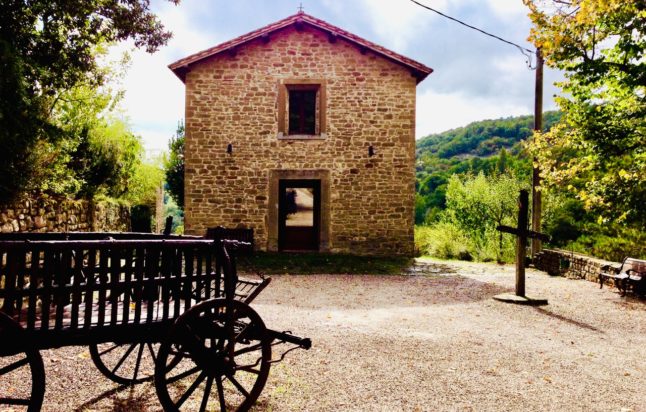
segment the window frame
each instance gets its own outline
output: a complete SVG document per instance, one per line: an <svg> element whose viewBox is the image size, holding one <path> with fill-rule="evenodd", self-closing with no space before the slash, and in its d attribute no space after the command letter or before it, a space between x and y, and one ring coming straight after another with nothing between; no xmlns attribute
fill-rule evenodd
<svg viewBox="0 0 646 412"><path fill-rule="evenodd" d="M327 122L326 109L327 105L326 90L326 83L324 79L284 79L279 82L278 87L278 133L277 137L280 139L303 140L310 140L323 139L327 138ZM316 134L289 134L289 90L317 90L316 99L316 107L315 130Z"/></svg>
<svg viewBox="0 0 646 412"><path fill-rule="evenodd" d="M306 85L306 86L299 85L288 87L288 107L286 111L287 119L287 129L288 135L298 135L302 134L309 135L315 135L319 121L316 117L317 112L319 87ZM295 125L295 133L292 129L292 120L296 120L297 125ZM297 107L292 107L295 102Z"/></svg>

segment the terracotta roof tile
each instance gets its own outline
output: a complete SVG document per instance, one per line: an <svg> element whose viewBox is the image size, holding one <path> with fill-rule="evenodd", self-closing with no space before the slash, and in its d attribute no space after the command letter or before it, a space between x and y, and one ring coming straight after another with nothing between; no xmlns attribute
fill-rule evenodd
<svg viewBox="0 0 646 412"><path fill-rule="evenodd" d="M178 60L168 66L182 81L184 81L186 72L189 66L197 63L205 59L226 51L273 32L298 23L306 24L335 35L339 38L361 46L379 55L404 66L408 67L415 72L418 83L431 73L433 69L420 63L360 37L326 22L302 12L293 15L246 34Z"/></svg>

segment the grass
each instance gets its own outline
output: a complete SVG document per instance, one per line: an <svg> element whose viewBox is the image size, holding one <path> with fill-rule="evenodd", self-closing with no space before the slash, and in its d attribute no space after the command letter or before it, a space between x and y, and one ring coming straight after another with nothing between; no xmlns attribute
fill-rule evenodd
<svg viewBox="0 0 646 412"><path fill-rule="evenodd" d="M242 271L254 269L266 274L388 274L392 275L400 273L412 264L412 259L407 257L379 257L359 256L343 254L303 253L284 253L256 252L252 257L238 256L238 268Z"/></svg>

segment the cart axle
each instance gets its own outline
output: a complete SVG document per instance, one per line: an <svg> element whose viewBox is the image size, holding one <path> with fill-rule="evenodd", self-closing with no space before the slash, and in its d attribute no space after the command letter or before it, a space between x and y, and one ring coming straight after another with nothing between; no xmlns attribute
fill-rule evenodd
<svg viewBox="0 0 646 412"><path fill-rule="evenodd" d="M268 329L267 331L272 340L276 340L294 344L302 348L307 350L311 348L312 344L310 338L302 338L294 335L288 332L281 332L273 330Z"/></svg>

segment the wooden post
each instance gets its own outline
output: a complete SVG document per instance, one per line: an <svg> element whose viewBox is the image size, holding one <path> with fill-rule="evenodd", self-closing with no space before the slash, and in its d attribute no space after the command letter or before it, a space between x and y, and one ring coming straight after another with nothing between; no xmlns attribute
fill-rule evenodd
<svg viewBox="0 0 646 412"><path fill-rule="evenodd" d="M525 259L528 237L524 234L519 233L517 237L516 264L516 296L525 296ZM518 228L519 231L526 231L528 222L528 205L529 195L527 190L521 190L519 197Z"/></svg>
<svg viewBox="0 0 646 412"><path fill-rule="evenodd" d="M518 223L516 227L512 227L501 225L496 228L499 231L511 234L517 236L516 255L516 264L515 295L505 293L492 297L496 300L504 302L531 305L543 305L548 303L546 299L525 296L525 272L526 250L528 243L528 239L532 239L539 238L546 241L550 240L548 236L528 229L529 192L521 189L519 197Z"/></svg>
<svg viewBox="0 0 646 412"><path fill-rule="evenodd" d="M534 130L539 132L542 131L543 121L543 59L541 51L539 47L536 51L537 62L536 63L535 96ZM540 179L540 170L536 163L536 158L533 159L532 190L532 231L540 233L541 231L542 197L540 189L541 182ZM533 237L531 245L531 254L533 259L542 249L541 239Z"/></svg>

